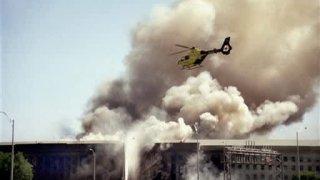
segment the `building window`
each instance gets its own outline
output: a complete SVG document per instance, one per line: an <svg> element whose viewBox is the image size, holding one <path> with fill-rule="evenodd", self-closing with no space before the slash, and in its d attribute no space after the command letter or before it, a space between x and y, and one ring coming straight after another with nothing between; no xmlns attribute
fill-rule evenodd
<svg viewBox="0 0 320 180"><path fill-rule="evenodd" d="M292 166L291 170L295 171L296 169L295 165L292 165Z"/></svg>
<svg viewBox="0 0 320 180"><path fill-rule="evenodd" d="M265 168L265 166L263 165L261 165L261 170L264 170Z"/></svg>
<svg viewBox="0 0 320 180"><path fill-rule="evenodd" d="M247 171L250 167L250 165L248 163L246 166Z"/></svg>
<svg viewBox="0 0 320 180"><path fill-rule="evenodd" d="M308 158L307 161L310 162L311 162L311 158Z"/></svg>
<svg viewBox="0 0 320 180"><path fill-rule="evenodd" d="M300 162L303 162L303 157L300 157Z"/></svg>
<svg viewBox="0 0 320 180"><path fill-rule="evenodd" d="M285 175L284 178L284 180L289 180L289 179L288 175Z"/></svg>
<svg viewBox="0 0 320 180"><path fill-rule="evenodd" d="M304 168L301 164L300 169L302 172L304 169Z"/></svg>
<svg viewBox="0 0 320 180"><path fill-rule="evenodd" d="M308 171L312 171L312 166L308 166Z"/></svg>
<svg viewBox="0 0 320 180"><path fill-rule="evenodd" d="M253 174L253 179L256 180L257 178L257 174Z"/></svg>
<svg viewBox="0 0 320 180"><path fill-rule="evenodd" d="M238 166L238 169L242 169L242 165L240 163Z"/></svg>
<svg viewBox="0 0 320 180"><path fill-rule="evenodd" d="M250 175L248 174L246 174L246 179L249 180L250 180Z"/></svg>
<svg viewBox="0 0 320 180"><path fill-rule="evenodd" d="M254 164L253 167L254 171L255 170L257 169L257 165Z"/></svg>
<svg viewBox="0 0 320 180"><path fill-rule="evenodd" d="M263 174L261 174L260 177L261 179L265 179L265 175Z"/></svg>
<svg viewBox="0 0 320 180"><path fill-rule="evenodd" d="M288 166L286 165L283 166L285 171L286 170L288 169Z"/></svg>
<svg viewBox="0 0 320 180"><path fill-rule="evenodd" d="M273 176L274 175L270 174L268 179L271 180L273 180Z"/></svg>
<svg viewBox="0 0 320 180"><path fill-rule="evenodd" d="M285 155L283 159L285 163L286 162L288 161L288 157L286 156Z"/></svg>
<svg viewBox="0 0 320 180"><path fill-rule="evenodd" d="M272 170L272 165L269 165L268 168L270 170Z"/></svg>
<svg viewBox="0 0 320 180"><path fill-rule="evenodd" d="M316 171L320 172L320 166L316 166Z"/></svg>
<svg viewBox="0 0 320 180"><path fill-rule="evenodd" d="M292 156L291 159L292 162L295 162L295 156Z"/></svg>

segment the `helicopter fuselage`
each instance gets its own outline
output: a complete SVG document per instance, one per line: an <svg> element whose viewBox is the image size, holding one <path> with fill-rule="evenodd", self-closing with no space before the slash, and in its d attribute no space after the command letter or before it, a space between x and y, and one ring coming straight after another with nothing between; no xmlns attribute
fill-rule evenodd
<svg viewBox="0 0 320 180"><path fill-rule="evenodd" d="M184 56L178 61L178 65L182 66L183 70L185 68L189 68L198 65L200 65L205 58L209 53L207 51L203 51L198 48L192 48L188 55Z"/></svg>

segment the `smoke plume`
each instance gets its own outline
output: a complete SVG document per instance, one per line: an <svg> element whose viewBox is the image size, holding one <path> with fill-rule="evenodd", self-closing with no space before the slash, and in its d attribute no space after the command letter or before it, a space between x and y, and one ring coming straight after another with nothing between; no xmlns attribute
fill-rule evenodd
<svg viewBox="0 0 320 180"><path fill-rule="evenodd" d="M232 1L187 0L179 1L171 7L160 7L155 8L150 18L136 26L132 34L132 49L127 56L126 61L127 72L125 77L121 77L104 85L90 103L89 114L97 112L100 108L107 108L120 116L113 121L129 120L134 121L141 118L154 107L161 108L163 98L168 89L185 81L188 77L198 75L199 72L206 70L223 86L233 86L241 93L245 104L251 107L255 107L267 101L275 102L288 100L291 96L298 96L299 101L295 102L298 107L298 112L288 118L286 124L300 120L301 116L315 104L317 95L314 89L319 82L319 60L320 55L319 46L319 1L261 1L257 2L247 1ZM177 43L209 49L220 46L225 36L231 36L231 43L234 48L229 56L217 55L209 56L201 68L190 71L181 71L175 61L179 56L168 56L169 53L178 50L173 44ZM90 119L86 116L83 126L85 134L90 132L101 131L96 125L105 123L94 117ZM180 113L169 108L168 114ZM111 115L108 119L113 119Z"/></svg>
<svg viewBox="0 0 320 180"><path fill-rule="evenodd" d="M247 106L243 98L237 88L231 86L223 88L216 80L212 78L208 72L202 72L196 77L189 77L186 82L179 86L174 86L169 89L163 99L163 107L168 111L173 111L178 112L175 116L184 118L188 124L193 124L200 120L201 129L200 132L203 138L233 138L256 131L265 127L271 128L275 126L283 123L293 114L298 110L297 105L291 101L276 102L266 101L254 109Z"/></svg>
<svg viewBox="0 0 320 180"><path fill-rule="evenodd" d="M187 160L187 162L185 166L185 171L182 177L186 180L197 180L198 178L198 173L199 175L199 179L210 180L223 180L224 178L223 172L219 171L202 152L200 152L199 155L195 154L190 155ZM238 176L235 172L232 172L232 179L239 180L241 179ZM198 168L197 166L198 163ZM199 167L199 172L198 170Z"/></svg>
<svg viewBox="0 0 320 180"><path fill-rule="evenodd" d="M106 144L102 145L97 145L93 147L95 152L96 158L96 179L120 179L118 175L121 175L123 171L124 159L122 158L116 159L115 157L122 156L123 152L123 144L119 143L111 143L107 145ZM93 167L94 161L90 151L85 152L78 152L80 153L84 153L82 157L78 160L80 161L77 168L76 166L75 172L73 169L69 179L72 180L85 180L92 179L93 171ZM84 155L90 154L88 157ZM88 148L92 148L89 145Z"/></svg>
<svg viewBox="0 0 320 180"><path fill-rule="evenodd" d="M90 103L87 113L83 118L83 132L78 138L85 138L86 136L117 139L125 139L129 143L132 137L136 139L132 150L134 154L139 154L141 148L149 148L153 142L176 139L180 140L191 136L192 131L190 125L200 121L200 137L205 138L240 138L254 132L257 133L268 132L280 124L288 124L301 120L302 115L316 104L318 95L315 89L319 87L320 67L319 61L320 53L320 22L319 18L320 6L318 0L305 1L293 0L278 1L274 0L253 1L249 0L241 1L233 0L229 1L219 0L180 0L170 7L159 6L154 9L149 19L137 24L132 33L132 48L125 60L126 68L126 74L102 86ZM220 47L226 36L231 36L232 54L225 56L220 54L209 55L203 63L203 67L192 70L180 70L176 63L180 55L168 56L170 53L181 50L173 45L177 43L198 47L206 50ZM137 163L138 159L131 161Z"/></svg>
<svg viewBox="0 0 320 180"><path fill-rule="evenodd" d="M138 179L137 174L138 176L138 169L139 169L141 153L145 150L146 151L151 150L155 143L160 142L171 140L183 140L191 137L193 133L191 127L185 124L183 119L181 118L176 122L171 121L167 122L158 119L154 116L152 116L143 121L141 121L133 125L132 129L128 132L125 144L126 144L125 151L126 156L125 158L126 170L126 174L130 174L130 179Z"/></svg>

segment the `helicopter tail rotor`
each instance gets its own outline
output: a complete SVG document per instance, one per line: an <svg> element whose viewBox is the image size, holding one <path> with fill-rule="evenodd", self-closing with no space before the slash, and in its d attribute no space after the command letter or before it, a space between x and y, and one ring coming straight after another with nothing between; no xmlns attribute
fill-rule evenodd
<svg viewBox="0 0 320 180"><path fill-rule="evenodd" d="M232 46L230 44L230 37L226 37L220 49L217 50L217 52L221 52L222 54L226 55L230 54L231 49L232 51Z"/></svg>

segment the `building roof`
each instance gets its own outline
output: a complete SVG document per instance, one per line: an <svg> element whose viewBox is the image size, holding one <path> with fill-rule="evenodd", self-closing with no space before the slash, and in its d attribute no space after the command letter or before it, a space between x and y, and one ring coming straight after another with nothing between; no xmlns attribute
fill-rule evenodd
<svg viewBox="0 0 320 180"><path fill-rule="evenodd" d="M249 139L251 140L245 139L238 140L214 139L201 139L199 140L200 146L246 146L244 145L251 146L296 146L298 141L294 140L257 140ZM61 140L59 141L28 141L14 142L14 144L22 144L20 145L27 144L117 144L122 143L121 141L107 140L88 141L68 140ZM320 146L320 140L299 140L299 146L303 146L318 147ZM192 139L192 140L179 141L175 140L173 141L157 142L160 143L197 143L197 140ZM11 145L11 142L0 142L0 145Z"/></svg>

